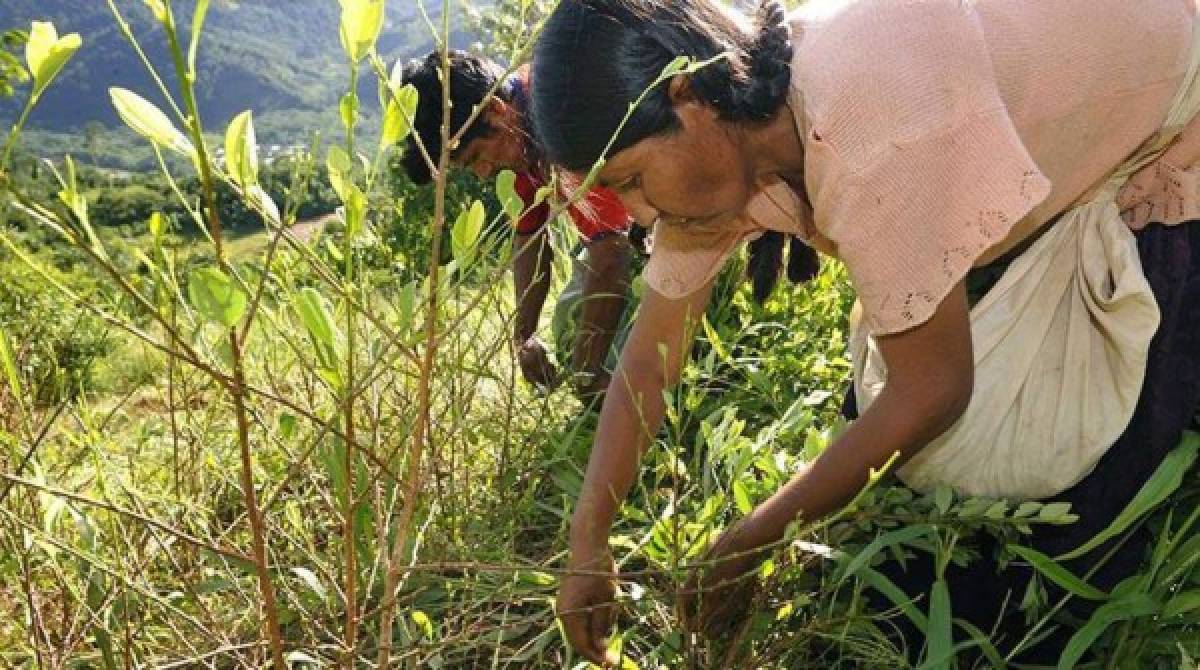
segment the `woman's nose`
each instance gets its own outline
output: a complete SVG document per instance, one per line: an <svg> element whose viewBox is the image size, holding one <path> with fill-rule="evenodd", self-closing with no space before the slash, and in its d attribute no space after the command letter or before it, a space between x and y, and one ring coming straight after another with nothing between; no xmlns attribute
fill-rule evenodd
<svg viewBox="0 0 1200 670"><path fill-rule="evenodd" d="M471 165L471 169L480 180L486 180L490 179L495 171L495 165L488 161L477 161Z"/></svg>
<svg viewBox="0 0 1200 670"><path fill-rule="evenodd" d="M642 198L639 191L631 191L617 195L632 218L641 226L650 229L659 217L659 212Z"/></svg>

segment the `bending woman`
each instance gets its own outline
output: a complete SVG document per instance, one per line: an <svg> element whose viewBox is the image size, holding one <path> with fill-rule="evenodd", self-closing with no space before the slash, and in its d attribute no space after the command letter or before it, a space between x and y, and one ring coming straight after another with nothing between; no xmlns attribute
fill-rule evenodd
<svg viewBox="0 0 1200 670"><path fill-rule="evenodd" d="M638 222L655 225L653 253L644 275L649 289L608 392L570 533L570 568L583 571L609 570L608 538L614 517L664 416L662 391L676 383L714 275L743 240L767 233L791 234L846 263L859 300L852 318L856 400L862 415L824 453L716 543L716 556L746 554L715 569L709 584L743 573L762 557L752 551L779 539L795 518L819 519L847 502L897 452L902 480L922 490L944 482L967 494L1071 501L1080 522L1032 541L1051 556L1075 548L1109 523L1177 442L1200 402L1200 223L1200 187L1191 168L1200 156L1193 0L976 0L814 2L789 17L776 2L765 3L752 23L711 0L563 0L549 21L535 50L534 126L552 162L581 174L605 156L598 180L617 192ZM613 612L611 580L581 575L564 579L557 603L572 645L599 663ZM1011 566L1000 575L952 586L956 614L990 629L1008 590L1019 600L1027 573ZM699 61L725 55L707 68L674 77L648 95L603 154L632 102L681 54ZM1094 579L1103 589L1136 567L1142 545L1132 542ZM1080 559L1093 564L1108 546Z"/></svg>

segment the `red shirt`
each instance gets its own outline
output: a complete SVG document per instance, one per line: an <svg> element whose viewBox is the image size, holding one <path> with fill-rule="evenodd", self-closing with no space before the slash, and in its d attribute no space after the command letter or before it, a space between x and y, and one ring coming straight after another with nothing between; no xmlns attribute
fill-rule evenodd
<svg viewBox="0 0 1200 670"><path fill-rule="evenodd" d="M626 233L630 226L630 217L614 192L601 187L594 187L587 195L583 202L571 206L568 211L585 244L594 242L614 234ZM516 231L520 234L532 234L541 229L550 213L550 203L544 202L532 208L537 191L545 184L541 179L531 173L518 173L515 182L515 189L525 206L525 212L516 224Z"/></svg>

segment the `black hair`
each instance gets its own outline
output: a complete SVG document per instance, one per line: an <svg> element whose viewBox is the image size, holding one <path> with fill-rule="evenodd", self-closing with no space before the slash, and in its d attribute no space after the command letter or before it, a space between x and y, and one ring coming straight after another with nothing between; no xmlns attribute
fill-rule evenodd
<svg viewBox="0 0 1200 670"><path fill-rule="evenodd" d="M414 121L413 134L409 136L402 166L409 177L415 184L427 184L432 178L428 163L417 146L417 136L435 162L441 151L441 127L443 120L443 90L441 76L442 62L441 53L435 50L424 58L411 61L404 68L402 78L403 84L412 84L418 91L419 99ZM475 109L496 86L498 80L504 76L504 68L489 60L460 50L451 50L449 54L451 111L450 132L453 136L466 124ZM489 135L493 129L481 114L465 132L459 144L464 147L474 140ZM496 92L496 97L508 101L509 91L502 85Z"/></svg>
<svg viewBox="0 0 1200 670"><path fill-rule="evenodd" d="M679 55L696 62L718 59L687 76L693 94L716 110L723 121L769 121L786 102L791 82L792 42L784 6L777 0L762 1L751 26L713 0L562 0L545 26L534 50L532 112L533 129L548 160L569 170L583 173L602 157L611 140L608 157L648 138L675 130L680 126L665 84L649 92L621 127L629 108ZM753 282L755 299L761 303L770 295L782 272L787 236L769 231L751 244L748 272ZM813 278L819 269L819 260L814 250L793 237L788 262L788 277L797 282Z"/></svg>
<svg viewBox="0 0 1200 670"><path fill-rule="evenodd" d="M785 104L790 82L791 42L784 7L776 0L761 3L752 27L713 0L563 0L548 20L534 50L532 112L534 128L549 161L572 171L586 171L599 159L629 108L676 57L686 56L697 62L725 56L688 76L695 96L714 107L725 121L761 121L770 119ZM644 139L673 130L679 123L665 85L649 92L617 136L609 155L614 154Z"/></svg>

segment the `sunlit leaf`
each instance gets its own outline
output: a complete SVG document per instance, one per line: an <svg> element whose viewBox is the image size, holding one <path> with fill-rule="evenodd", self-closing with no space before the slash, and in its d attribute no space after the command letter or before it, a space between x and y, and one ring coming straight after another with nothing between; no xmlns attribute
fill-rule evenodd
<svg viewBox="0 0 1200 670"><path fill-rule="evenodd" d="M426 613L415 609L411 614L411 618L421 631L426 639L432 639L434 635L434 631L432 622Z"/></svg>
<svg viewBox="0 0 1200 670"><path fill-rule="evenodd" d="M359 101L356 93L350 92L342 96L339 103L339 113L344 127L350 128L356 125L358 120Z"/></svg>
<svg viewBox="0 0 1200 670"><path fill-rule="evenodd" d="M384 22L384 0L341 0L340 38L346 54L354 62L360 62L374 47L382 30Z"/></svg>
<svg viewBox="0 0 1200 670"><path fill-rule="evenodd" d="M332 188L342 201L345 202L346 185L353 168L353 165L347 153L341 146L330 146L327 155L326 163Z"/></svg>
<svg viewBox="0 0 1200 670"><path fill-rule="evenodd" d="M11 348L9 337L2 323L0 323L0 364L2 364L9 387L14 397L18 398L22 397L22 388L14 354Z"/></svg>
<svg viewBox="0 0 1200 670"><path fill-rule="evenodd" d="M226 169L231 178L244 189L257 183L259 168L257 140L253 122L253 115L251 111L244 111L236 116L231 122L225 134Z"/></svg>
<svg viewBox="0 0 1200 670"><path fill-rule="evenodd" d="M189 54L188 58L189 70L193 75L196 73L196 66L197 56L203 28L207 15L210 4L210 0L198 0L193 13L193 17L191 25L191 37L189 45Z"/></svg>
<svg viewBox="0 0 1200 670"><path fill-rule="evenodd" d="M281 215L277 205L268 193L259 184L252 184L247 190L247 197L250 203L263 217L266 222L271 225L277 227L282 225Z"/></svg>
<svg viewBox="0 0 1200 670"><path fill-rule="evenodd" d="M459 216L451 231L451 245L453 255L461 267L466 267L473 261L482 232L486 216L486 211L480 201L476 200L472 204L470 208Z"/></svg>
<svg viewBox="0 0 1200 670"><path fill-rule="evenodd" d="M294 306L299 317L316 349L319 361L326 372L333 373L329 380L336 385L338 381L336 370L339 359L339 349L342 339L342 335L335 324L328 305L323 296L311 287L306 287L299 292L294 301Z"/></svg>
<svg viewBox="0 0 1200 670"><path fill-rule="evenodd" d="M174 125L170 120L157 106L133 92L119 87L109 88L112 103L121 119L138 134L157 145L185 155L190 155L194 152L191 143Z"/></svg>
<svg viewBox="0 0 1200 670"><path fill-rule="evenodd" d="M34 79L33 98L39 97L54 79L82 44L82 40L76 32L60 37L53 23L36 21L32 25L25 47L26 62L30 73Z"/></svg>
<svg viewBox="0 0 1200 670"><path fill-rule="evenodd" d="M419 95L415 87L410 84L399 89L393 98L388 101L383 121L383 126L381 138L381 147L385 149L406 140L411 131L411 121L415 116Z"/></svg>
<svg viewBox="0 0 1200 670"><path fill-rule="evenodd" d="M148 229L152 236L157 239L162 237L166 229L166 225L165 218L162 213L157 211L152 213L148 221Z"/></svg>
<svg viewBox="0 0 1200 670"><path fill-rule="evenodd" d="M166 0L143 0L143 3L151 10L157 22L164 23L167 19L167 11Z"/></svg>
<svg viewBox="0 0 1200 670"><path fill-rule="evenodd" d="M293 567L291 572L295 575L312 591L321 598L324 599L327 595L325 587L321 583L319 579L313 571L304 567Z"/></svg>
<svg viewBox="0 0 1200 670"><path fill-rule="evenodd" d="M197 311L209 320L231 327L240 321L247 309L247 297L231 278L217 267L209 266L194 271L189 278L188 293L190 301Z"/></svg>
<svg viewBox="0 0 1200 670"><path fill-rule="evenodd" d="M496 176L496 193L501 205L510 221L516 222L521 216L524 210L524 203L515 188L516 176L512 170L503 170Z"/></svg>

